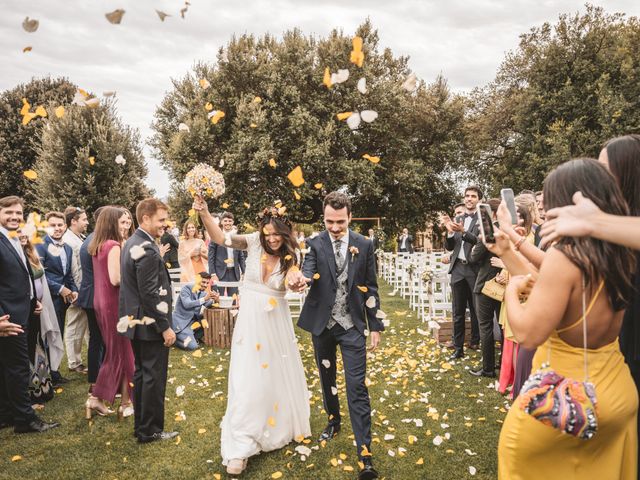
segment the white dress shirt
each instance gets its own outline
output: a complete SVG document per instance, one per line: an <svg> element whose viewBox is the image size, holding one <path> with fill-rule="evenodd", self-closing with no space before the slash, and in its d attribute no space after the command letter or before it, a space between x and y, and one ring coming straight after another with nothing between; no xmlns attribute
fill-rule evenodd
<svg viewBox="0 0 640 480"><path fill-rule="evenodd" d="M349 236L348 231L347 231L340 240L341 241L340 246L340 252L342 256L343 259L346 259L347 255L349 240ZM336 240L334 238L330 236L333 245L334 253L335 255L336 249L335 242Z"/></svg>

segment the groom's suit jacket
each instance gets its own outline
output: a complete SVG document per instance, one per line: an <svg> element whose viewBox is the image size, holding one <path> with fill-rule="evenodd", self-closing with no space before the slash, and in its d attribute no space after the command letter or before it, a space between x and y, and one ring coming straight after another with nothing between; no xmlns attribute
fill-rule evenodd
<svg viewBox="0 0 640 480"><path fill-rule="evenodd" d="M335 301L337 288L337 281L335 255L330 235L326 230L314 238L306 241L310 252L306 254L302 270L305 278L313 279L298 322L299 327L317 336L325 330L329 321ZM349 248L346 259L348 263L347 304L354 327L363 335L365 329L372 331L384 331L383 321L375 316L380 304L377 282L373 244L368 238L349 230ZM376 307L368 308L365 303L372 295L376 300ZM350 251L352 247L358 248L358 253L354 255ZM314 274L319 274L319 278L313 280ZM366 287L367 291L363 292L359 287Z"/></svg>
<svg viewBox="0 0 640 480"><path fill-rule="evenodd" d="M156 321L148 325L137 325L127 330L126 336L133 340L156 341L163 341L162 332L172 327L172 293L171 282L167 268L156 244L144 231L137 229L133 235L126 242L121 254L121 282L119 296L119 317L130 316L141 321L146 316Z"/></svg>

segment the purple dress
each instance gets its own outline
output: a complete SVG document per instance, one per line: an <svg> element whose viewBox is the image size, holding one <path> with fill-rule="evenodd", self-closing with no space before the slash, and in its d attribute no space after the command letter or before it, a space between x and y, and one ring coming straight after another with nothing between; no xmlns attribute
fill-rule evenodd
<svg viewBox="0 0 640 480"><path fill-rule="evenodd" d="M125 378L129 391L129 397L133 398L131 386L134 372L134 357L130 340L117 332L119 297L119 287L114 287L109 280L108 265L108 254L113 247L120 246L118 242L109 239L101 247L96 256L92 257L94 278L94 306L97 322L105 344L105 355L93 392L95 396L105 401L113 403L115 396L120 390L121 383Z"/></svg>

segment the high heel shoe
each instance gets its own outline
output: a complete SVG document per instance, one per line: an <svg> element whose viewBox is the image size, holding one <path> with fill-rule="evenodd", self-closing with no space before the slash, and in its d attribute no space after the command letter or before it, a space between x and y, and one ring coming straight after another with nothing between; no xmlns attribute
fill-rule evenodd
<svg viewBox="0 0 640 480"><path fill-rule="evenodd" d="M134 408L132 402L122 405L118 406L118 418L120 421L124 419L133 415L134 415Z"/></svg>
<svg viewBox="0 0 640 480"><path fill-rule="evenodd" d="M96 397L90 395L87 400L85 404L85 418L89 421L92 417L94 412L100 416L105 416L115 413L107 407Z"/></svg>

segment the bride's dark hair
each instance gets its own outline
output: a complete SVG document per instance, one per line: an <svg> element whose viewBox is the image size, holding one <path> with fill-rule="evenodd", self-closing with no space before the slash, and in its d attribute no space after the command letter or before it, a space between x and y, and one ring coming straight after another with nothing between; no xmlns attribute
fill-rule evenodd
<svg viewBox="0 0 640 480"><path fill-rule="evenodd" d="M572 196L578 191L597 205L603 212L615 215L629 215L629 210L614 176L596 160L588 158L578 158L564 163L550 173L544 181L544 201L546 210L573 204ZM611 306L617 310L624 308L633 291L632 276L635 263L635 257L630 249L590 237L564 237L554 246L560 250L582 271L588 285L599 279L604 279Z"/></svg>
<svg viewBox="0 0 640 480"><path fill-rule="evenodd" d="M297 240L293 237L292 225L283 208L267 207L258 216L258 225L261 245L265 252L271 255L280 257L280 261L281 267L280 272L284 273L288 272L291 267L298 264L298 254L297 250L298 246ZM278 251L273 251L267 242L264 230L267 224L272 224L276 234L282 235L283 242Z"/></svg>

